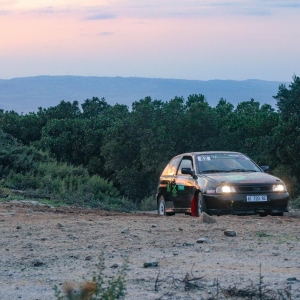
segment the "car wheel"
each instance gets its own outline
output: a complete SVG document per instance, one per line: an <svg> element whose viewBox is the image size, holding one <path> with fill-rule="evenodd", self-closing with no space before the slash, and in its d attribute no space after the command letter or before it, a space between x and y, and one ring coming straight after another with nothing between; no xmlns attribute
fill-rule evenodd
<svg viewBox="0 0 300 300"><path fill-rule="evenodd" d="M273 216L283 216L283 212L279 212L277 213L270 214Z"/></svg>
<svg viewBox="0 0 300 300"><path fill-rule="evenodd" d="M267 213L263 212L265 213L259 213L259 216L261 217L265 217L269 214Z"/></svg>
<svg viewBox="0 0 300 300"><path fill-rule="evenodd" d="M158 201L157 204L157 206L158 214L162 216L166 215L165 202L164 198L161 196Z"/></svg>
<svg viewBox="0 0 300 300"><path fill-rule="evenodd" d="M200 192L198 195L197 210L196 212L198 217L200 216L202 212L203 212L207 213L207 209L206 204L203 197L202 193Z"/></svg>
<svg viewBox="0 0 300 300"><path fill-rule="evenodd" d="M172 212L166 212L166 216L172 216L176 214Z"/></svg>

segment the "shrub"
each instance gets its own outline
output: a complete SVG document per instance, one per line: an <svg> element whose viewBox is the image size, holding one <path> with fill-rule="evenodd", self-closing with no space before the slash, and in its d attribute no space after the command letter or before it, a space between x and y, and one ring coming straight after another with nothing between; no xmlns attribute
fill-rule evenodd
<svg viewBox="0 0 300 300"><path fill-rule="evenodd" d="M140 204L139 205L139 210L144 211L152 211L157 209L157 204L155 198L155 196L150 196L141 200Z"/></svg>
<svg viewBox="0 0 300 300"><path fill-rule="evenodd" d="M134 204L127 199L119 197L119 192L111 183L97 175L90 176L87 170L80 166L76 167L65 163L59 163L52 159L47 154L30 147L21 145L18 141L6 134L0 132L0 141L4 142L0 146L0 157L1 183L3 187L15 190L29 191L36 196L38 195L42 198L50 198L54 204L63 202L68 205L72 205L92 207L97 207L110 210L129 211L136 209Z"/></svg>
<svg viewBox="0 0 300 300"><path fill-rule="evenodd" d="M272 174L276 176L277 176L284 181L287 187L287 188L293 203L293 199L300 193L300 185L296 177L292 175L292 171L290 167L287 167L283 165L280 165L273 170Z"/></svg>
<svg viewBox="0 0 300 300"><path fill-rule="evenodd" d="M94 274L92 281L85 281L78 289L73 285L67 282L64 287L64 293L55 286L54 288L56 300L65 300L63 299L72 300L107 300L124 299L126 292L126 269L127 263L123 264L121 271L114 277L108 280L104 273L105 267L103 255L102 253L99 258L99 263L97 264L98 274Z"/></svg>

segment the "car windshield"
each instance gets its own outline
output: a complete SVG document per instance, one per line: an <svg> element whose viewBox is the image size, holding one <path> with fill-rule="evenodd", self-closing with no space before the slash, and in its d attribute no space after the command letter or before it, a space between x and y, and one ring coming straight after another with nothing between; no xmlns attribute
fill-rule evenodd
<svg viewBox="0 0 300 300"><path fill-rule="evenodd" d="M227 153L213 153L211 154L206 154L198 155L197 160L200 173L209 173L230 172L262 172L247 156L241 154Z"/></svg>

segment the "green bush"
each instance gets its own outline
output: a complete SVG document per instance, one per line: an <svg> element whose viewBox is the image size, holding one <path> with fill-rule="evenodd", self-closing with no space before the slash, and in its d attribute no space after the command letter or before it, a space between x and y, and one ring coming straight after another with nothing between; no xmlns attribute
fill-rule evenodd
<svg viewBox="0 0 300 300"><path fill-rule="evenodd" d="M87 170L80 166L76 167L65 163L59 163L52 159L47 154L30 147L22 145L10 136L0 131L0 169L1 183L3 187L8 189L26 191L33 195L51 199L52 203L92 207L97 207L110 210L129 211L136 209L135 205L127 199L120 197L118 190L114 188L112 183L96 175L90 176Z"/></svg>
<svg viewBox="0 0 300 300"><path fill-rule="evenodd" d="M297 198L292 199L291 204L292 207L295 208L300 209L300 197L295 197Z"/></svg>
<svg viewBox="0 0 300 300"><path fill-rule="evenodd" d="M157 205L156 201L155 196L150 196L141 200L140 204L139 205L139 210L144 211L152 211L157 209Z"/></svg>
<svg viewBox="0 0 300 300"><path fill-rule="evenodd" d="M292 200L300 193L300 185L296 177L292 175L291 176L292 172L291 168L283 165L280 165L273 170L272 173L275 176L277 176L285 182L288 191Z"/></svg>

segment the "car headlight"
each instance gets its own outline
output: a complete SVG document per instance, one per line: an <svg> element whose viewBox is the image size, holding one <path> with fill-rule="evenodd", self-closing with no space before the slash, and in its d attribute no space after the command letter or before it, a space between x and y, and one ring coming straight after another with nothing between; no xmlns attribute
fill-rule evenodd
<svg viewBox="0 0 300 300"><path fill-rule="evenodd" d="M220 186L216 188L216 192L219 193L235 193L236 191L235 187L229 186L223 185L225 186Z"/></svg>
<svg viewBox="0 0 300 300"><path fill-rule="evenodd" d="M286 191L286 189L285 185L281 184L277 184L272 186L272 190L275 192L282 192Z"/></svg>

